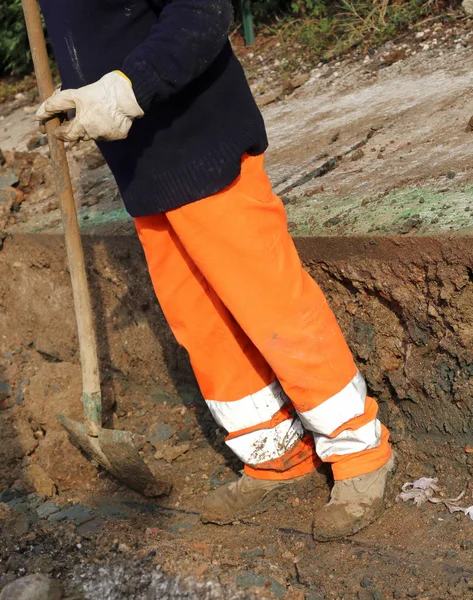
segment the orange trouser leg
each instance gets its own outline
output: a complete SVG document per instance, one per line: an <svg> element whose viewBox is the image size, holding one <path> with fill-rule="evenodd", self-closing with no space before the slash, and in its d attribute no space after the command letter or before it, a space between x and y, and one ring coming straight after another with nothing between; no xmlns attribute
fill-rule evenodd
<svg viewBox="0 0 473 600"><path fill-rule="evenodd" d="M391 453L387 431L377 419L377 403L366 395L366 386L354 363L352 356L334 316L321 290L304 270L287 229L285 212L281 201L273 194L261 157L244 157L240 177L230 186L216 195L166 213L167 218L189 256L205 279L268 363L295 407L305 428L313 433L317 454L322 460L332 463L335 479L344 479L376 470L387 461ZM203 345L199 351L211 356L216 350ZM243 445L248 441L240 429L237 440ZM279 414L278 418L285 427L284 415ZM255 470L250 466L247 471L253 475Z"/></svg>
<svg viewBox="0 0 473 600"><path fill-rule="evenodd" d="M321 464L316 456L312 437L305 432L300 420L268 364L235 320L187 254L165 215L154 215L135 219L138 234L143 246L155 291L165 315L178 342L187 349L200 388L216 421L230 432L226 442L243 461L263 479L285 479L299 476L312 471Z"/></svg>

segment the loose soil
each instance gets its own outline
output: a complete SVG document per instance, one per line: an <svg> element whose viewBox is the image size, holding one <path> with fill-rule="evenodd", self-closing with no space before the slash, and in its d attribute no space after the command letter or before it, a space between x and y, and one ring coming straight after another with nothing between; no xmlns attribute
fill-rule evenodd
<svg viewBox="0 0 473 600"><path fill-rule="evenodd" d="M99 598L92 582L86 590L80 581L94 582L93 564L103 565L103 577L123 582L124 572L131 576L130 587L148 586L157 564L168 575L190 576L249 588L251 593L268 598L467 598L472 596L473 527L470 520L429 504L419 508L392 502L380 522L351 540L317 545L309 534L312 517L328 498L330 484L322 477L284 506L276 506L266 514L226 528L199 523L200 502L208 491L235 478L242 466L225 448L223 432L216 428L197 389L184 352L176 346L154 299L137 239L130 236L86 236L85 245L99 339L107 422L109 427L130 430L144 436L143 455L157 475L172 478L174 486L170 498L148 501L129 491L91 464L69 441L55 418L58 412L80 420L81 384L71 294L61 237L49 235L16 235L6 238L0 256L0 317L3 394L0 415L2 470L0 481L3 531L0 570L0 585L22 574L39 571L64 580L72 597ZM465 506L472 502L471 476L473 461L464 446L471 444L471 385L466 365L471 365L469 338L473 285L465 270L465 256L471 253L470 245L430 239L428 248L415 239L390 239L378 247L369 237L342 243L334 239L298 242L305 265L326 291L371 388L381 402L382 417L391 430L400 461L394 489L419 476L437 476L450 496L466 489ZM429 306L447 289L446 303L436 302L437 316L429 314ZM110 585L105 598L139 597L122 595ZM399 275L409 272L409 282L399 290ZM78 564L86 571L81 581L77 574ZM47 501L56 503L52 516Z"/></svg>
<svg viewBox="0 0 473 600"><path fill-rule="evenodd" d="M185 353L176 345L153 295L142 254L108 170L90 143L68 150L84 241L98 335L107 425L142 435L141 451L153 471L174 481L169 498L147 501L119 484L74 448L55 418L58 412L80 420L81 379L71 292L46 146L36 134L29 106L4 107L0 142L5 162L0 171L12 180L8 208L1 212L0 270L0 587L19 576L40 571L65 582L68 598L108 599L145 598L162 574L218 582L213 598L234 597L231 585L252 597L303 600L409 598L431 599L473 598L473 523L465 516L431 504L401 504L393 500L403 483L421 476L437 477L449 497L465 490L464 505L472 504L472 456L473 290L471 229L471 136L468 126L471 108L470 33L466 22L450 29L433 27L420 37L412 35L369 56L354 56L312 70L308 81L289 94L277 91L280 84L261 70L252 84L264 111L272 144L267 158L268 170L287 207L290 226L307 270L320 283L335 311L373 395L379 399L382 420L389 426L399 460L392 498L380 521L354 538L327 544L315 544L310 535L311 518L329 497L329 482L321 476L284 506L273 507L267 514L227 527L200 524L199 513L202 500L208 491L237 477L242 466L225 447L223 435L209 415L198 390ZM207 597L194 586L194 597Z"/></svg>

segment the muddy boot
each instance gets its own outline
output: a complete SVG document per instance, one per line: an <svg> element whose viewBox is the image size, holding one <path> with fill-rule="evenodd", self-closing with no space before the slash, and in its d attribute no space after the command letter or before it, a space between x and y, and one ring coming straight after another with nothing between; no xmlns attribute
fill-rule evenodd
<svg viewBox="0 0 473 600"><path fill-rule="evenodd" d="M314 522L313 531L314 539L321 542L339 539L356 533L377 519L384 508L384 501L388 480L393 475L395 468L395 459L393 453L388 462L378 470L361 476L335 482L332 489L330 502L317 513Z"/></svg>
<svg viewBox="0 0 473 600"><path fill-rule="evenodd" d="M203 508L201 518L204 523L213 523L221 525L229 524L244 518L265 512L276 503L301 492L307 485L317 487L321 485L322 479L326 486L327 479L324 471L323 471L284 481L261 480L250 477L244 473L238 481L220 487L208 494L203 503Z"/></svg>

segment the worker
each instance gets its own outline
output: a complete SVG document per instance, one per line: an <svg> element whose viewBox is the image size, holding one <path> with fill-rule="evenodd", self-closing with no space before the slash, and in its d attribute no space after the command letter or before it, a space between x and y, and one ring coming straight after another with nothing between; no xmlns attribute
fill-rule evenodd
<svg viewBox="0 0 473 600"><path fill-rule="evenodd" d="M245 465L243 477L206 495L202 511L203 522L226 524L259 513L296 491L324 463L331 465L334 481L330 501L315 515L314 538L323 541L351 535L375 520L382 512L388 479L395 468L387 430L377 419L377 402L368 396L364 381L322 291L303 268L288 230L283 203L273 192L263 164L267 141L264 123L228 39L233 16L231 0L81 0L40 0L62 81L62 89L43 103L36 117L42 121L75 109L75 117L58 128L57 136L66 141L95 140L112 171L141 242L156 295L177 341L187 350L202 394L216 422L228 432L226 443Z"/></svg>

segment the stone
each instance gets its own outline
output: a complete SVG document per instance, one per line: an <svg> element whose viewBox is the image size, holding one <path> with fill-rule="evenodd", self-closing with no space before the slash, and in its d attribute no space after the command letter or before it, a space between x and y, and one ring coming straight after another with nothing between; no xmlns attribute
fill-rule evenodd
<svg viewBox="0 0 473 600"><path fill-rule="evenodd" d="M49 521L58 522L65 520L69 521L73 521L77 525L81 525L95 518L96 515L94 511L81 504L76 504L61 511L53 514L49 517Z"/></svg>
<svg viewBox="0 0 473 600"><path fill-rule="evenodd" d="M84 156L85 162L89 170L94 170L104 165L106 161L101 153L98 149L94 147L89 153Z"/></svg>
<svg viewBox="0 0 473 600"><path fill-rule="evenodd" d="M296 89L302 86L309 81L310 77L310 73L302 73L296 75L291 79L289 83L292 90Z"/></svg>
<svg viewBox="0 0 473 600"><path fill-rule="evenodd" d="M473 15L473 0L463 0L462 5L463 10L464 10L467 15Z"/></svg>
<svg viewBox="0 0 473 600"><path fill-rule="evenodd" d="M40 519L46 519L52 515L60 511L62 507L58 504L54 502L49 500L36 508L36 513Z"/></svg>
<svg viewBox="0 0 473 600"><path fill-rule="evenodd" d="M24 535L28 532L31 522L28 516L22 513L18 513L12 509L10 517L5 521L2 532L8 537L11 537L17 539Z"/></svg>
<svg viewBox="0 0 473 600"><path fill-rule="evenodd" d="M179 445L173 446L168 446L162 449L162 456L169 464L175 460L186 453L190 448L190 444L183 443Z"/></svg>
<svg viewBox="0 0 473 600"><path fill-rule="evenodd" d="M0 168L0 188L4 188L18 184L19 180L17 176L13 170L4 168Z"/></svg>
<svg viewBox="0 0 473 600"><path fill-rule="evenodd" d="M243 587L261 587L273 593L276 598L283 598L286 589L281 586L281 584L271 577L267 577L250 571L245 571L238 575L236 579L237 585Z"/></svg>
<svg viewBox="0 0 473 600"><path fill-rule="evenodd" d="M47 143L47 139L45 135L34 135L29 139L27 143L27 147L28 151L32 151L40 147L45 145Z"/></svg>
<svg viewBox="0 0 473 600"><path fill-rule="evenodd" d="M324 224L324 226L329 227L334 226L340 224L342 220L338 215L327 220Z"/></svg>
<svg viewBox="0 0 473 600"><path fill-rule="evenodd" d="M6 400L10 397L12 392L11 388L8 383L4 381L0 381L0 401Z"/></svg>
<svg viewBox="0 0 473 600"><path fill-rule="evenodd" d="M25 106L23 109L24 113L30 115L34 114L37 112L38 108L37 106Z"/></svg>
<svg viewBox="0 0 473 600"><path fill-rule="evenodd" d="M14 202L16 198L16 192L14 188L10 186L2 186L0 189L0 206L5 207L8 211L12 207Z"/></svg>
<svg viewBox="0 0 473 600"><path fill-rule="evenodd" d="M4 503L2 502L0 502L0 520L3 519L7 518L9 515L10 510L8 506Z"/></svg>
<svg viewBox="0 0 473 600"><path fill-rule="evenodd" d="M80 535L87 535L96 534L100 533L103 529L105 525L105 519L101 517L96 517L91 520L83 523L77 527L77 533Z"/></svg>
<svg viewBox="0 0 473 600"><path fill-rule="evenodd" d="M52 496L56 493L56 488L54 483L47 473L37 464L30 464L24 471L24 475L25 481L28 487L39 494L47 496Z"/></svg>
<svg viewBox="0 0 473 600"><path fill-rule="evenodd" d="M351 157L352 162L353 161L356 161L362 159L365 155L364 151L360 148L358 148L358 149L354 151Z"/></svg>
<svg viewBox="0 0 473 600"><path fill-rule="evenodd" d="M256 102L259 107L263 107L269 104L274 102L283 96L283 87L278 87L277 89L269 91L261 95L256 97Z"/></svg>
<svg viewBox="0 0 473 600"><path fill-rule="evenodd" d="M13 426L14 427L17 439L21 448L21 454L24 456L30 456L37 447L39 442L35 437L32 429L27 421L18 419ZM15 400L16 398L17 404L19 399L18 393L22 391L18 385ZM33 491L44 493L35 488Z"/></svg>
<svg viewBox="0 0 473 600"><path fill-rule="evenodd" d="M59 581L51 579L41 574L35 574L20 578L4 587L0 595L0 600L60 600L63 596L63 586Z"/></svg>
<svg viewBox="0 0 473 600"><path fill-rule="evenodd" d="M24 491L20 489L11 487L12 488L7 488L0 493L0 502L4 503L8 503L12 501L12 500L16 498L20 498L25 495Z"/></svg>
<svg viewBox="0 0 473 600"><path fill-rule="evenodd" d="M172 437L176 433L175 429L164 423L158 422L154 427L152 431L148 437L149 442L154 446L161 443L166 441Z"/></svg>

